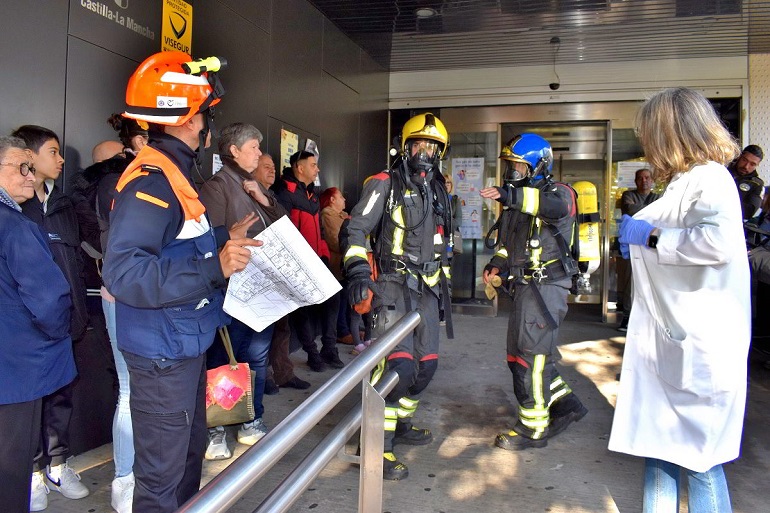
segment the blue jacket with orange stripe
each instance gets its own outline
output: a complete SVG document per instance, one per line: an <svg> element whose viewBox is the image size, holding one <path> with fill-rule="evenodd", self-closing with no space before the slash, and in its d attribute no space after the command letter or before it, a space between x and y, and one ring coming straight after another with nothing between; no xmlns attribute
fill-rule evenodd
<svg viewBox="0 0 770 513"><path fill-rule="evenodd" d="M110 217L110 231L104 263L103 276L107 288L116 298L118 345L123 350L149 358L191 358L203 353L212 342L217 327L227 324L227 317L222 311L223 293L226 283L216 250L228 239L225 227L215 230L209 226L205 210L198 200L189 171L193 168L195 153L182 141L164 134L153 134L153 139L121 177ZM175 167L181 182L174 185L161 167L161 163L167 167ZM179 195L179 188L185 189L190 205L200 205L200 210L191 215L184 195ZM134 163L150 163L137 169Z"/></svg>

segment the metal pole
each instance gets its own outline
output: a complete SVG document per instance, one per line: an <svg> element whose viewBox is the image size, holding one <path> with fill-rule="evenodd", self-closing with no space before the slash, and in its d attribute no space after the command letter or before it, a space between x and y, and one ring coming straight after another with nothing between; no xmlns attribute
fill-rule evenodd
<svg viewBox="0 0 770 513"><path fill-rule="evenodd" d="M341 370L306 400L258 443L250 448L212 480L177 511L187 513L214 513L224 512L232 506L295 445L296 441L306 434L343 398L362 380L379 361L383 358L410 332L416 328L420 321L420 315L416 312L409 312L371 346Z"/></svg>
<svg viewBox="0 0 770 513"><path fill-rule="evenodd" d="M287 511L310 485L344 445L355 433L361 425L363 416L364 404L351 408L349 413L333 429L268 496L253 513L282 513ZM374 388L366 380L363 387L376 396L382 405L378 410L377 418L381 419L378 436L382 444L383 435L382 428L384 421L384 402L381 395L386 395L396 384L398 380L398 375L390 371ZM381 449L378 460L380 474L376 484L380 489L380 507L381 512L382 467L381 456Z"/></svg>

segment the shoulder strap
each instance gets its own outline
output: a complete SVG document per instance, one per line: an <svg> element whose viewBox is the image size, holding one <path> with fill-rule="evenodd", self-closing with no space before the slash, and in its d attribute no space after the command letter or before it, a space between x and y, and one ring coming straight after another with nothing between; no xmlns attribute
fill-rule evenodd
<svg viewBox="0 0 770 513"><path fill-rule="evenodd" d="M170 184L174 193L182 208L185 215L185 220L193 220L200 221L200 217L205 213L205 208L198 198L198 193L179 169L166 155L150 146L145 146L140 151L121 176L116 188L119 193L130 182L139 177L148 175L150 170L162 172Z"/></svg>

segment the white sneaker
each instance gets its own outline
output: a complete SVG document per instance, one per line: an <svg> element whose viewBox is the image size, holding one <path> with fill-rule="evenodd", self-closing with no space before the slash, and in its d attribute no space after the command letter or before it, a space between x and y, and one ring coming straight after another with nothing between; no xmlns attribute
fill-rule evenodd
<svg viewBox="0 0 770 513"><path fill-rule="evenodd" d="M239 443L246 445L252 446L255 444L269 432L261 417L251 422L242 424L242 426L238 431L237 438Z"/></svg>
<svg viewBox="0 0 770 513"><path fill-rule="evenodd" d="M32 476L31 487L30 510L32 512L44 511L48 505L48 497L49 489L45 482L44 474L41 470L37 472L33 472Z"/></svg>
<svg viewBox="0 0 770 513"><path fill-rule="evenodd" d="M133 494L135 484L134 473L127 474L129 475L113 479L111 487L111 507L118 513L131 513L132 511Z"/></svg>
<svg viewBox="0 0 770 513"><path fill-rule="evenodd" d="M86 486L81 483L81 477L66 462L52 467L49 466L46 473L52 489L56 490L69 499L80 499L88 496L90 492Z"/></svg>
<svg viewBox="0 0 770 513"><path fill-rule="evenodd" d="M228 459L232 457L232 454L227 444L226 436L226 432L223 426L208 429L209 443L205 455L205 459L210 460L215 460Z"/></svg>

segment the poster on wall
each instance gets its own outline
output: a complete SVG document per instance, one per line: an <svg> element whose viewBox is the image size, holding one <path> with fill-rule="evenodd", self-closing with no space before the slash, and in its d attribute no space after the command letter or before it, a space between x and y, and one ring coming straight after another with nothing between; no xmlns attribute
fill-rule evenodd
<svg viewBox="0 0 770 513"><path fill-rule="evenodd" d="M299 135L284 129L281 129L280 156L281 154L281 167L278 173L280 173L283 168L290 167L290 159L291 155L297 152L299 148Z"/></svg>
<svg viewBox="0 0 770 513"><path fill-rule="evenodd" d="M460 227L461 234L464 239L479 239L483 238L481 224L482 200L479 192L483 185L484 158L452 158L452 168L454 188L453 193L459 197L462 210L462 223Z"/></svg>
<svg viewBox="0 0 770 513"><path fill-rule="evenodd" d="M164 0L162 16L162 32L161 45L162 51L180 51L192 55L191 48L193 20L193 6L183 0Z"/></svg>
<svg viewBox="0 0 770 513"><path fill-rule="evenodd" d="M636 189L635 178L636 171L640 169L650 169L649 163L637 160L633 160L631 161L621 161L617 162L617 187L619 188Z"/></svg>

